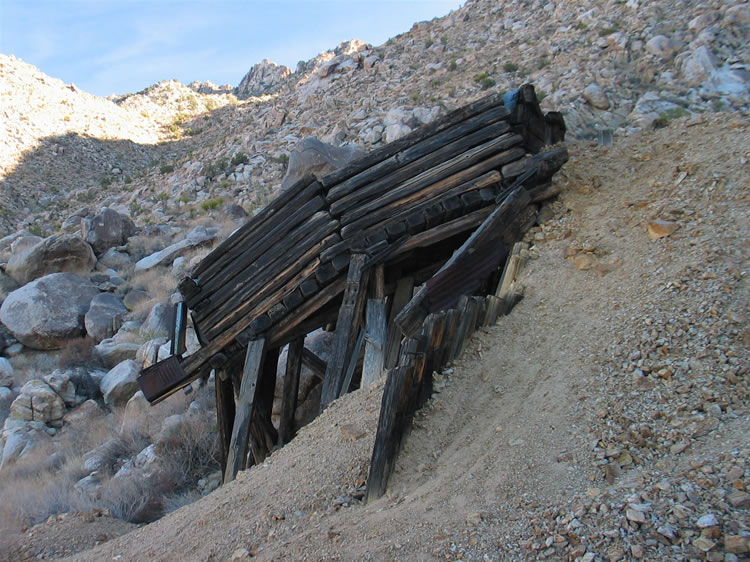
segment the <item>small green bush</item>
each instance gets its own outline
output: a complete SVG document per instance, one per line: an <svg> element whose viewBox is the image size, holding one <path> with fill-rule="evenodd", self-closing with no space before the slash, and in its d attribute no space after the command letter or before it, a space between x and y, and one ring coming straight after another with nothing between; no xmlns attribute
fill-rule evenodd
<svg viewBox="0 0 750 562"><path fill-rule="evenodd" d="M161 174L165 174L174 172L174 165L170 164L165 164L160 166L159 170Z"/></svg>
<svg viewBox="0 0 750 562"><path fill-rule="evenodd" d="M668 122L683 117L690 115L690 112L683 107L679 106L677 107L671 108L659 114L659 118L664 120Z"/></svg>
<svg viewBox="0 0 750 562"><path fill-rule="evenodd" d="M507 72L515 72L519 69L518 65L512 62L508 62L503 65L503 69Z"/></svg>
<svg viewBox="0 0 750 562"><path fill-rule="evenodd" d="M452 60L451 60L448 66L448 70L451 71L456 71L458 66L456 60L454 59Z"/></svg>
<svg viewBox="0 0 750 562"><path fill-rule="evenodd" d="M230 163L233 168L241 164L246 164L249 160L248 156L242 152L238 152L232 158Z"/></svg>
<svg viewBox="0 0 750 562"><path fill-rule="evenodd" d="M209 212L218 209L222 205L224 201L222 197L219 197L211 199L202 202L200 205L203 210Z"/></svg>

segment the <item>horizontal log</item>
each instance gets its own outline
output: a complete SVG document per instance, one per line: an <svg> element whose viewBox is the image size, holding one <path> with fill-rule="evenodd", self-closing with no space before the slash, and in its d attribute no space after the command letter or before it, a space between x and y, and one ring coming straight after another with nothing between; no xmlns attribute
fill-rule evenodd
<svg viewBox="0 0 750 562"><path fill-rule="evenodd" d="M200 262L193 273L193 277L200 278L210 268L216 267L218 261L225 262L227 252L231 251L236 245L242 245L246 239L254 237L257 232L272 223L278 221L278 216L280 212L288 211L292 200L305 203L311 196L320 191L321 186L315 182L315 178L311 174L307 174L295 183L287 190L282 192L244 225L233 235L225 240ZM310 187L312 183L316 187Z"/></svg>
<svg viewBox="0 0 750 562"><path fill-rule="evenodd" d="M512 133L508 133L470 149L431 168L420 174L400 183L386 192L376 191L373 195L381 195L365 203L358 204L341 215L342 225L347 225L369 213L390 203L400 200L404 203L408 203L414 195L431 186L434 190L445 184L457 185L485 172L499 167L523 156L524 152L522 148L507 150L522 142L522 136ZM500 152L502 156L489 162L490 157L495 156ZM332 206L331 211L335 216L339 214ZM453 178L453 181L441 182L447 178ZM459 175L466 169L473 171Z"/></svg>
<svg viewBox="0 0 750 562"><path fill-rule="evenodd" d="M431 152L404 166L397 168L382 176L362 185L356 190L331 204L331 212L335 217L355 209L363 203L376 198L389 191L396 186L417 176L437 168L446 162L476 147L492 141L508 133L510 126L508 122L500 122L485 127L466 136L459 136L457 140L442 146L438 144L431 146ZM401 158L399 154L392 157L396 159Z"/></svg>
<svg viewBox="0 0 750 562"><path fill-rule="evenodd" d="M489 109L503 104L502 94L494 93L479 100L455 110L427 125L419 128L409 134L370 153L363 158L325 176L319 180L323 187L329 189L333 186L342 182L362 171L410 147L427 138Z"/></svg>
<svg viewBox="0 0 750 562"><path fill-rule="evenodd" d="M464 145L473 143L477 144L508 131L510 127L509 122L502 122L496 127L487 127L501 120L509 118L510 112L503 106L497 106L430 137L368 168L345 181L331 187L326 196L329 203L334 203L342 198L360 190L365 185L377 183L385 190L389 184L381 182L382 178L396 176L408 178L455 154L456 140L465 141ZM479 135L475 132L479 130L483 130Z"/></svg>
<svg viewBox="0 0 750 562"><path fill-rule="evenodd" d="M322 381L324 379L326 368L326 362L313 352L306 348L303 348L302 353L302 362L316 377Z"/></svg>
<svg viewBox="0 0 750 562"><path fill-rule="evenodd" d="M326 204L322 196L316 196L301 207L284 220L255 240L251 241L245 247L236 247L234 252L228 252L227 257L228 261L223 265L222 269L210 270L204 278L199 281L201 288L200 298L213 298L215 293L219 293L239 275L246 276L248 269L253 266L258 269L271 261L282 251L283 246L293 244L292 240L298 240L317 227L331 219L327 212L320 212Z"/></svg>

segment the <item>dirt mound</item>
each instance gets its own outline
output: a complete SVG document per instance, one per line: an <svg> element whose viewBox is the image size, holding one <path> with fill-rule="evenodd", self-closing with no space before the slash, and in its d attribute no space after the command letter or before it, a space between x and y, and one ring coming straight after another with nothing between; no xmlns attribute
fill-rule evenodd
<svg viewBox="0 0 750 562"><path fill-rule="evenodd" d="M438 377L436 395L415 422L385 497L366 506L360 503L383 386L343 397L290 444L209 497L152 524L81 555L75 559L224 559L251 555L260 559L470 559L611 558L682 559L708 552L742 552L750 525L743 488L748 484L748 342L747 226L748 127L740 118L720 115L713 118L674 121L666 128L625 138L609 149L582 143L570 145L572 158L559 177L565 192L546 212L548 220L528 235L536 244L525 272L526 297L511 315L475 338L462 360ZM649 221L673 222L678 228L668 236L649 240Z"/></svg>

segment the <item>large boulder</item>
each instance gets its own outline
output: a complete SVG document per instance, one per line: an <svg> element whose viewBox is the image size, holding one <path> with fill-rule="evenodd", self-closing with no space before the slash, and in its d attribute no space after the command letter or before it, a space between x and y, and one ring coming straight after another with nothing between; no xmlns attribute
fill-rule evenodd
<svg viewBox="0 0 750 562"><path fill-rule="evenodd" d="M9 418L24 421L36 421L46 423L56 422L62 419L65 412L65 404L62 398L44 381L37 379L32 379L22 386L20 393L11 405Z"/></svg>
<svg viewBox="0 0 750 562"><path fill-rule="evenodd" d="M121 327L123 319L129 312L121 300L111 293L100 293L93 298L88 311L85 316L85 326L87 334L97 343L104 339L112 337Z"/></svg>
<svg viewBox="0 0 750 562"><path fill-rule="evenodd" d="M189 233L186 238L167 247L160 251L145 257L138 261L135 266L136 271L142 271L147 270L162 264L171 263L175 258L191 248L203 245L215 238L219 229L213 227L209 228L198 226Z"/></svg>
<svg viewBox="0 0 750 562"><path fill-rule="evenodd" d="M104 206L99 213L92 218L88 218L83 221L84 238L92 247L96 255L100 255L107 251L109 248L122 245L126 243L128 238L136 232L136 227L130 218Z"/></svg>
<svg viewBox="0 0 750 562"><path fill-rule="evenodd" d="M66 407L71 408L76 405L76 388L69 375L65 372L59 369L50 374L43 377L43 381L53 390L54 390L63 401Z"/></svg>
<svg viewBox="0 0 750 562"><path fill-rule="evenodd" d="M253 96L258 96L272 92L291 74L291 70L287 67L273 62L265 58L261 63L255 64L243 78L235 91L235 95L241 99L247 98Z"/></svg>
<svg viewBox="0 0 750 562"><path fill-rule="evenodd" d="M298 142L290 154L287 172L281 183L281 189L286 190L297 181L309 173L322 176L341 168L364 155L363 151L353 145L338 147L324 143L315 137L306 137Z"/></svg>
<svg viewBox="0 0 750 562"><path fill-rule="evenodd" d="M14 382L14 370L9 360L4 357L0 357L0 387L12 387Z"/></svg>
<svg viewBox="0 0 750 562"><path fill-rule="evenodd" d="M141 326L139 332L145 341L157 338L168 337L171 335L173 320L173 307L160 303L154 305Z"/></svg>
<svg viewBox="0 0 750 562"><path fill-rule="evenodd" d="M91 282L73 273L64 272L51 274L31 282L11 293L0 307L0 320L23 345L34 349L47 350L63 348L70 339L82 337L84 329L84 317L89 308L90 301L100 292Z"/></svg>
<svg viewBox="0 0 750 562"><path fill-rule="evenodd" d="M17 282L15 281L0 268L0 306L2 303L12 291L16 290L19 286Z"/></svg>
<svg viewBox="0 0 750 562"><path fill-rule="evenodd" d="M100 386L105 403L110 407L115 407L124 406L128 401L139 389L137 378L140 371L139 365L134 360L125 360L116 366L107 373L100 382Z"/></svg>
<svg viewBox="0 0 750 562"><path fill-rule="evenodd" d="M40 241L29 247L14 253L11 257L6 267L6 273L17 282L22 285L51 273L66 272L85 274L91 271L96 263L96 259L90 246L78 236L69 234L54 235Z"/></svg>

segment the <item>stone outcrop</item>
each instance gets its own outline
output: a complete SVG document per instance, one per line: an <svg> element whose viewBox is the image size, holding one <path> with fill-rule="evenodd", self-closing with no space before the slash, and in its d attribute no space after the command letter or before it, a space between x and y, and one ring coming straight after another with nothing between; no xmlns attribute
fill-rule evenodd
<svg viewBox="0 0 750 562"><path fill-rule="evenodd" d="M16 420L29 421L36 421L46 423L54 423L62 419L65 412L65 403L55 390L42 380L32 379L22 386L19 396L11 404L9 417Z"/></svg>
<svg viewBox="0 0 750 562"><path fill-rule="evenodd" d="M314 137L307 137L298 142L290 154L287 172L281 184L281 190L287 189L306 174L311 173L320 176L345 166L350 162L360 157L365 153L355 146L348 146L338 147L327 144Z"/></svg>
<svg viewBox="0 0 750 562"><path fill-rule="evenodd" d="M265 58L261 63L255 64L243 78L235 91L235 95L241 99L271 93L291 74L291 70L287 67L273 62Z"/></svg>
<svg viewBox="0 0 750 562"><path fill-rule="evenodd" d="M65 234L61 235L54 235L40 241L32 246L15 253L11 257L6 268L6 273L19 284L23 285L33 280L52 273L67 272L85 274L91 271L96 263L96 259L91 246L79 237L72 234Z"/></svg>
<svg viewBox="0 0 750 562"><path fill-rule="evenodd" d="M69 340L83 335L84 327L84 317L89 308L90 302L100 292L92 283L73 273L54 273L31 282L11 293L0 307L0 320L20 342L30 348L44 350L63 348Z"/></svg>

